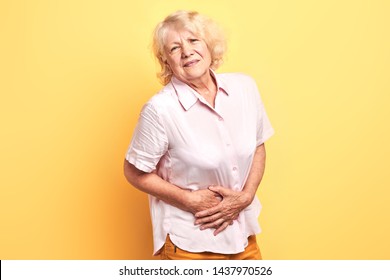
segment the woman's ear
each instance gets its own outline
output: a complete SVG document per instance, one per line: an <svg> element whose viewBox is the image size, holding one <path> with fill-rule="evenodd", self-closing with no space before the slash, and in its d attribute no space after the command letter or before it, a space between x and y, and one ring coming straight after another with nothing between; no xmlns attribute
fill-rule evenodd
<svg viewBox="0 0 390 280"><path fill-rule="evenodd" d="M160 60L163 64L168 65L167 59L164 54L160 54Z"/></svg>
<svg viewBox="0 0 390 280"><path fill-rule="evenodd" d="M162 58L162 60L165 66L169 68L169 66L168 62L166 58Z"/></svg>

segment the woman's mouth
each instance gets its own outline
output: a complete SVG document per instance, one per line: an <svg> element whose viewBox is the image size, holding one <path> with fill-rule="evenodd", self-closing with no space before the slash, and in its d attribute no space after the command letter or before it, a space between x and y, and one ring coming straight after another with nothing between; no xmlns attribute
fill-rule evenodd
<svg viewBox="0 0 390 280"><path fill-rule="evenodd" d="M187 62L182 66L186 67L190 67L194 65L199 61L197 60L192 60Z"/></svg>

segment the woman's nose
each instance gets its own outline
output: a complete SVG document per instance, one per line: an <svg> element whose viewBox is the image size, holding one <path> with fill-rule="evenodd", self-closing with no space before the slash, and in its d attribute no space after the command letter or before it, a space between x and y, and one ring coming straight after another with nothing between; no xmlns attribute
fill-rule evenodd
<svg viewBox="0 0 390 280"><path fill-rule="evenodd" d="M188 44L184 44L182 47L182 57L185 58L191 55L193 51L190 45Z"/></svg>

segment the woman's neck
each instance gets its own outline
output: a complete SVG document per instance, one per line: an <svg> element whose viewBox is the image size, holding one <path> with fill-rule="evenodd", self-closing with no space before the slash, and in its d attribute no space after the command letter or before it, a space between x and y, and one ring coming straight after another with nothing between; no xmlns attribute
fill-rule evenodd
<svg viewBox="0 0 390 280"><path fill-rule="evenodd" d="M214 100L216 95L217 89L217 87L216 82L213 76L209 73L210 74L206 75L200 79L195 81L191 81L191 82L187 84L202 96L211 104L210 101L211 100L213 101L212 103L214 104Z"/></svg>

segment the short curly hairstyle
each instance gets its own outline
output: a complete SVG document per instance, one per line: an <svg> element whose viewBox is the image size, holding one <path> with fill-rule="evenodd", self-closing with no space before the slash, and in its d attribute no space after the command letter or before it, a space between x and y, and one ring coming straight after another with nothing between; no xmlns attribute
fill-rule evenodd
<svg viewBox="0 0 390 280"><path fill-rule="evenodd" d="M170 28L184 28L204 40L211 54L211 63L210 68L216 70L223 62L223 57L226 51L226 42L224 34L221 28L211 19L194 11L187 11L179 10L169 15L161 22L157 25L153 33L152 48L153 52L161 67L161 71L157 75L163 85L165 85L169 83L172 77L173 73L167 65L164 56L164 42L167 31Z"/></svg>

